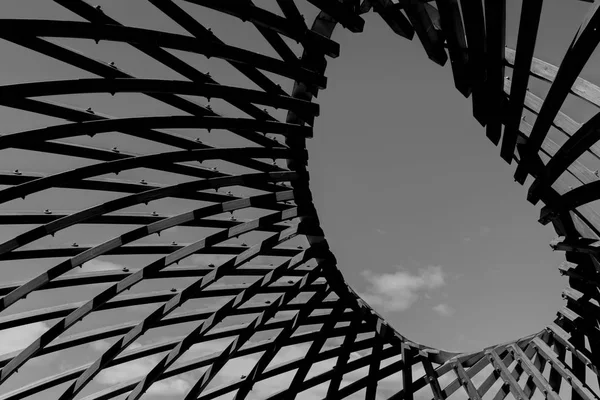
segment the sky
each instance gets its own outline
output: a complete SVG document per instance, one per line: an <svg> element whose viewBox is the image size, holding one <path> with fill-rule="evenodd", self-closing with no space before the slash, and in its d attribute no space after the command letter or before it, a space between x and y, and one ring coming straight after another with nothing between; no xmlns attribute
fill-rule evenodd
<svg viewBox="0 0 600 400"><path fill-rule="evenodd" d="M338 27L332 38L341 44L341 57L328 60L328 86L316 99L322 110L308 144L312 192L326 236L347 282L403 335L420 343L449 350L470 351L542 330L563 304L559 293L566 283L556 270L565 257L550 250L549 243L556 236L551 227L538 224L539 207L526 202L526 189L513 181L514 164L509 167L472 117L470 99L463 98L454 87L449 65L441 67L428 60L417 38L410 42L394 34L377 15L367 14L365 32L355 35ZM558 65L589 5L572 0L546 2L535 56ZM11 54L0 63L0 86L15 82L92 76L2 41L0 54ZM68 45L102 60L116 60L117 65L139 76L178 77L125 45L67 39ZM193 5L181 4L227 43L269 54L269 47L256 31L232 18ZM81 96L76 99L56 95L53 100L71 104L85 104L110 115L160 114L171 110L141 96ZM63 190L49 190L44 195L2 205L2 210L76 209L113 198L114 194L72 192L68 197ZM123 23L177 32L183 31L142 0L123 2L104 0L99 2L109 15L118 16ZM84 160L53 157L42 159L24 151L8 150L0 160L1 170L58 171L85 165ZM52 2L33 0L11 0L0 3L0 16L80 20ZM88 228L67 231L37 244L64 243L96 243L126 231L126 227ZM94 382L97 389L145 374L158 360L151 357L107 371ZM13 132L59 122L0 107L0 131ZM24 330L0 332L0 355L27 345L49 327L46 323L37 323ZM31 370L56 366L67 371L77 361L92 360L110 344L96 341L85 356L74 354L43 358ZM193 65L210 71L219 81L242 85L249 84L218 61L177 53ZM21 280L49 267L45 262L2 262L0 282ZM83 271L137 268L151 260L112 256L86 265ZM188 390L194 375L173 378L153 388L151 396L167 398ZM157 151L156 145L139 141L134 144L119 137L94 139L94 145L140 152ZM507 46L514 48L520 1L508 1ZM176 214L192 206L182 201L171 201L133 210ZM583 123L594 111L572 100L566 107ZM64 293L47 292L32 301L52 305L64 302ZM179 241L192 231L179 227L152 241ZM255 361L247 357L222 373L226 377L238 376L247 364L249 370ZM291 347L277 356L284 360L303 356L307 348ZM284 382L270 382L257 389L257 396L284 388ZM234 138L208 135L209 142L221 145L238 145ZM198 345L192 353L198 357L227 344ZM128 179L149 179L149 171L126 171L121 177ZM182 333L174 329L159 331L152 340L166 340ZM6 240L25 228L15 226L0 231L0 240ZM86 289L69 292L69 301L80 301L90 296ZM542 96L548 88L534 81L530 87ZM597 71L585 69L583 77L595 81ZM90 138L71 138L72 143L90 144ZM126 322L130 315L111 316L115 322ZM170 181L173 177L154 174L151 179ZM9 390L23 384L19 377L8 386ZM277 10L269 0L255 3ZM205 258L189 261L195 265L208 264ZM89 328L107 323L101 319L89 323ZM312 17L315 9L303 6L302 11ZM213 100L214 107L229 111L225 105ZM319 365L314 373L328 369L332 365ZM27 311L33 302L14 311ZM289 91L290 83L282 81L282 86Z"/></svg>
<svg viewBox="0 0 600 400"><path fill-rule="evenodd" d="M526 201L526 189L513 181L514 165L510 166L499 157L499 150L485 136L484 130L472 117L470 99L465 99L454 89L450 66L441 67L428 60L418 40L408 41L398 37L374 15L367 15L365 32L356 36L339 29L333 38L341 43L342 55L328 64L329 87L318 96L323 112L316 125L315 137L308 142L313 193L325 232L347 280L403 334L422 343L454 350L472 350L535 332L551 320L562 303L559 292L565 283L556 269L565 256L552 251L548 244L556 235L552 228L538 224L539 209ZM536 57L558 64L586 8L577 2L545 2ZM516 42L515 25L520 4L508 1L507 46L514 48ZM583 111L574 106L576 119Z"/></svg>

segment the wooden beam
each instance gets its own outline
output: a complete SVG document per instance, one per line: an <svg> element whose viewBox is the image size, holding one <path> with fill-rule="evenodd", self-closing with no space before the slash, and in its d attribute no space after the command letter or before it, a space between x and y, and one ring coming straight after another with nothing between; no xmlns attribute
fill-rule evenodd
<svg viewBox="0 0 600 400"><path fill-rule="evenodd" d="M446 62L448 57L443 46L443 38L440 32L434 26L430 16L426 9L424 4L419 0L408 0L404 6L404 10L410 21L429 58L438 64L443 66Z"/></svg>
<svg viewBox="0 0 600 400"><path fill-rule="evenodd" d="M578 394L580 396L584 399L589 400L598 399L598 397L566 367L557 354L549 348L547 344L537 338L533 340L537 347L536 351L550 363L551 363L553 370L557 372L563 379L567 381ZM558 392L557 388L558 384L554 383L554 392ZM557 380L551 376L551 382Z"/></svg>
<svg viewBox="0 0 600 400"><path fill-rule="evenodd" d="M579 29L564 57L555 80L550 89L534 125L531 136L527 142L527 146L531 153L538 150L548 131L555 116L562 106L573 84L587 62L600 40L600 34L598 29L600 25L600 14L598 10L599 4L595 4L591 9ZM523 165L519 164L515 173L515 181L523 184L529 173Z"/></svg>
<svg viewBox="0 0 600 400"><path fill-rule="evenodd" d="M543 0L535 0L522 2L517 43L517 48L512 77L512 82L505 129L501 149L501 157L510 164L512 161L517 141L518 128L523 111L523 105L525 98L527 92L529 77L540 19L542 10Z"/></svg>
<svg viewBox="0 0 600 400"><path fill-rule="evenodd" d="M486 28L486 52L485 63L486 73L485 96L486 110L487 114L486 121L486 136L496 145L500 142L502 127L502 119L501 115L504 114L505 103L504 94L504 63L506 19L506 0L484 0Z"/></svg>
<svg viewBox="0 0 600 400"><path fill-rule="evenodd" d="M440 21L443 33L446 39L456 89L457 88L467 98L471 93L471 85L468 70L468 51L461 13L458 0L436 0L436 4L440 15Z"/></svg>
<svg viewBox="0 0 600 400"><path fill-rule="evenodd" d="M355 33L363 31L365 22L358 14L358 13L343 2L323 0L307 0L312 4L328 14L346 28Z"/></svg>

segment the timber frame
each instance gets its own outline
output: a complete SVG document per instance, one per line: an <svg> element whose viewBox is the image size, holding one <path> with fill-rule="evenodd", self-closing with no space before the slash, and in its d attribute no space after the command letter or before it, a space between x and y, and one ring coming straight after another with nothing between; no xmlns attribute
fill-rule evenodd
<svg viewBox="0 0 600 400"><path fill-rule="evenodd" d="M411 400L425 389L434 400L441 400L460 392L472 400L512 396L517 400L539 396L557 400L566 392L574 399L599 400L589 377L600 377L600 274L600 216L590 204L600 198L600 179L597 169L585 165L585 158L600 158L600 113L581 124L560 111L569 95L600 108L600 87L579 77L600 40L600 3L593 4L558 68L534 57L543 0L523 0L516 49L505 48L506 0L273 0L277 12L256 6L251 0L146 0L185 33L175 33L120 24L119 17L83 0L53 0L76 16L75 20L0 19L0 38L85 72L86 78L17 83L0 86L0 106L61 120L59 124L8 132L1 125L0 152L10 149L83 159L86 165L60 171L0 171L0 204L8 204L53 189L111 194L106 200L74 211L0 211L0 225L21 227L19 233L0 243L0 262L43 260L49 266L28 281L0 282L0 331L42 322L50 327L23 350L0 356L0 390L18 371L36 358L106 340L112 344L93 360L0 393L0 400L31 398L140 399L155 383L195 371L195 383L185 392L185 399L250 398L254 385L268 379L290 376L289 385L265 399L301 399L305 391L325 383L327 399L341 399L360 393L367 400L379 399L378 383L394 375L401 376L395 393L385 398ZM338 57L341 47L331 39L335 26L361 33L367 12L377 13L396 34L410 40L416 34L430 60L443 66L450 59L455 86L460 94L473 99L473 114L506 163L516 162L515 180L522 184L531 176L527 200L543 204L539 222L552 224L559 237L550 245L567 256L559 271L570 280L563 294L566 304L551 324L528 336L470 353L447 352L416 343L399 334L348 286L327 244L310 194L306 144L320 110L314 99L326 86L326 57ZM99 60L60 44L65 39L125 44L182 77L178 79L140 78L110 62ZM169 115L116 117L42 98L102 93L112 95L139 94L175 110ZM229 45L187 12L191 7L227 14L241 24L252 24L276 53L276 57ZM80 225L132 227L100 243L38 246L39 241ZM160 360L141 377L100 390L89 391L94 379L107 368L151 356ZM222 84L180 56L183 52L219 60L237 71L255 87ZM57 290L78 290L93 286L100 289L86 300L24 310L17 307L32 293ZM75 143L73 137L112 134L155 144L164 151L138 153ZM100 311L149 306L144 317L93 329L70 330ZM153 256L141 268L69 273L102 256ZM165 199L198 203L196 208L174 215L128 211L133 207ZM172 130L227 131L248 145L213 146ZM176 227L211 231L189 243L142 242L150 236ZM214 379L228 362L251 355L256 361L250 372L228 383L213 385ZM186 178L173 184L105 176L140 168ZM181 336L133 347L148 332L171 326L180 327ZM228 339L226 348L193 358L183 356L196 344ZM184 285L168 290L129 292L135 285L183 278ZM272 365L281 349L294 345L306 346L306 356ZM220 262L197 266L176 265L194 255L220 256ZM241 113L228 117L215 111L207 104L212 97ZM305 21L296 3L309 3L318 10L314 21ZM544 99L527 88L533 79L550 84ZM177 309L206 298L222 300L212 307ZM322 361L332 361L334 368L310 375L311 366ZM364 375L342 386L344 375L362 369ZM563 136L562 144L549 137L551 128ZM259 332L270 332L270 338L258 341L252 338ZM237 324L221 324L234 316L243 319ZM252 209L254 217L237 217L238 213ZM225 283L227 278L246 278L247 282ZM525 112L536 116L533 125L524 119ZM215 160L235 168L210 167ZM293 40L301 49L300 57L290 46ZM290 82L290 93L278 82ZM270 257L278 262L255 262ZM274 110L286 111L280 118Z"/></svg>

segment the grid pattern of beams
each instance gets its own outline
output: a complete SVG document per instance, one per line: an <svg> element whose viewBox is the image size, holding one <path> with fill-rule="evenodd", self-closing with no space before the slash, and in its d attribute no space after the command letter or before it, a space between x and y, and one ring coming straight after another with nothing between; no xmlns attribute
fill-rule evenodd
<svg viewBox="0 0 600 400"><path fill-rule="evenodd" d="M280 391L261 396L267 399L295 399L321 386L324 398L409 399L425 396L441 400L458 393L471 399L532 398L537 392L553 400L568 392L575 399L596 400L600 362L598 345L600 216L590 204L600 199L598 170L584 160L599 159L598 114L581 124L562 112L569 96L600 108L600 87L579 77L600 40L600 9L592 4L559 68L534 57L543 0L523 1L515 50L506 48L506 1L451 0L278 0L266 6L247 0L139 0L171 24L170 30L137 26L83 0L55 0L51 5L71 14L71 19L1 19L0 39L79 71L81 78L15 82L0 86L0 106L39 117L46 122L4 132L0 137L0 155L13 151L71 160L60 168L0 171L0 224L11 234L0 241L0 263L35 262L34 274L0 285L0 331L42 324L45 328L27 348L0 356L0 398L137 399L184 374L191 382L182 395L184 399L255 398L254 388L270 378L287 382ZM518 162L514 179L522 184L532 175L528 201L543 202L540 223L552 223L559 237L550 246L567 254L560 272L570 280L563 294L566 304L546 328L532 335L470 353L451 353L415 343L394 330L347 285L329 249L311 199L305 142L320 111L314 99L326 86L326 57L338 57L341 48L330 38L337 24L354 33L362 32L366 12L375 12L399 36L410 39L416 34L428 58L442 66L450 59L456 89L473 102L473 114L507 163ZM178 78L141 75L85 52L99 42L122 46L147 58ZM222 13L238 24L254 28L269 48L268 52L233 45L206 27L198 12ZM98 352L84 356L79 364L10 386L28 365L59 352L88 350L92 345ZM131 96L155 103L153 112L113 115L65 100L109 95L113 99ZM91 194L93 201L75 208L24 210L19 202L58 190L72 195ZM151 358L152 364L136 378L101 389L97 382L108 369ZM238 74L231 84L197 66L194 57L216 60ZM102 232L95 241L68 245L51 240L75 229L84 240L82 232ZM229 364L253 359L247 372L231 380L217 378ZM77 294L76 298L46 305L39 294L59 292ZM174 229L189 230L188 243L164 241ZM127 257L138 260L136 267L115 268L109 257ZM534 79L550 86L544 99L527 88ZM183 204L174 212L167 210L147 212L144 206L160 204ZM305 349L303 354L283 360L281 356L291 345ZM155 338L172 326L178 334L162 341ZM391 392L379 391L385 379L395 382ZM82 52L65 44L86 42ZM305 19L303 10L312 10L311 21ZM142 171L151 179L137 179ZM550 136L555 129L563 140ZM130 318L118 318L131 309Z"/></svg>

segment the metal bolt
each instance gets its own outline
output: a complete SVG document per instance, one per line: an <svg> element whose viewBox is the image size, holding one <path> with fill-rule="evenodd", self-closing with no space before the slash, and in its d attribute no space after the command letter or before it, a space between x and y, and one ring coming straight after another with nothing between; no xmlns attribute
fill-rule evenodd
<svg viewBox="0 0 600 400"><path fill-rule="evenodd" d="M93 114L95 114L91 107L88 107L86 110L86 112Z"/></svg>
<svg viewBox="0 0 600 400"><path fill-rule="evenodd" d="M178 244L174 241L170 244L175 245L176 245Z"/></svg>
<svg viewBox="0 0 600 400"><path fill-rule="evenodd" d="M15 171L14 169L14 174L17 175L22 175L22 174L17 168Z"/></svg>
<svg viewBox="0 0 600 400"><path fill-rule="evenodd" d="M154 216L158 216L158 213L155 211L153 211L152 214Z"/></svg>
<svg viewBox="0 0 600 400"><path fill-rule="evenodd" d="M175 288L171 288L171 290L169 291L173 292L177 292L177 289Z"/></svg>
<svg viewBox="0 0 600 400"><path fill-rule="evenodd" d="M129 272L129 269L127 268L123 268L122 271L125 272Z"/></svg>
<svg viewBox="0 0 600 400"><path fill-rule="evenodd" d="M44 212L44 214L52 214L52 213L49 209L45 209Z"/></svg>
<svg viewBox="0 0 600 400"><path fill-rule="evenodd" d="M79 245L78 244L74 242L72 245L72 247L79 247Z"/></svg>
<svg viewBox="0 0 600 400"><path fill-rule="evenodd" d="M118 153L120 152L117 147L113 147L112 150L113 152Z"/></svg>
<svg viewBox="0 0 600 400"><path fill-rule="evenodd" d="M148 184L147 183L146 181L142 179L141 181L140 179L140 183L144 185Z"/></svg>
<svg viewBox="0 0 600 400"><path fill-rule="evenodd" d="M209 268L214 268L215 266L215 265L211 263L209 264L208 265Z"/></svg>

